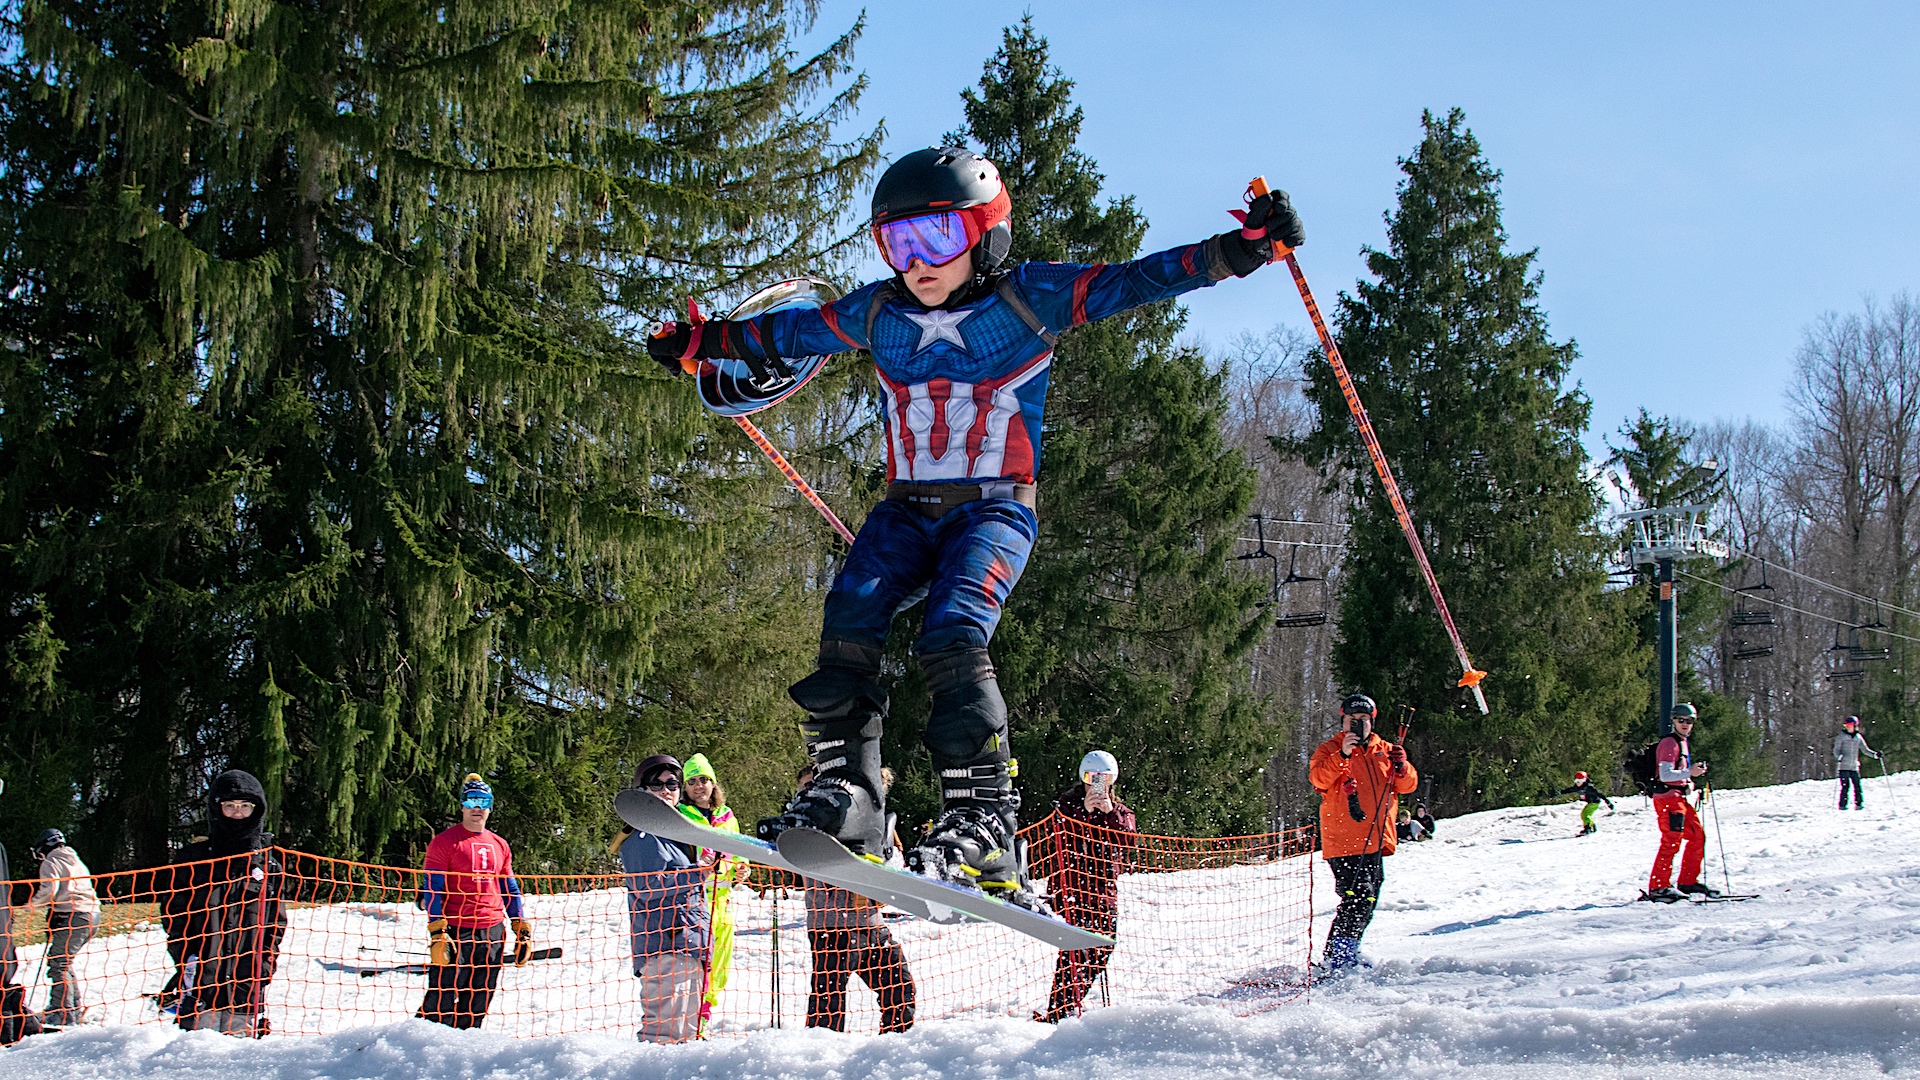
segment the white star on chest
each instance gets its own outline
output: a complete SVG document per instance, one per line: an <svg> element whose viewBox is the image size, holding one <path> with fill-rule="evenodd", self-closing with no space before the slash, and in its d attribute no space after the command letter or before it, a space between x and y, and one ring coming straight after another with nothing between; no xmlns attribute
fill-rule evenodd
<svg viewBox="0 0 1920 1080"><path fill-rule="evenodd" d="M967 349L967 344L959 332L958 325L972 314L971 310L960 311L930 310L923 314L910 311L900 311L901 315L921 328L921 336L915 349L915 353L925 350L937 341L946 340L963 350Z"/></svg>

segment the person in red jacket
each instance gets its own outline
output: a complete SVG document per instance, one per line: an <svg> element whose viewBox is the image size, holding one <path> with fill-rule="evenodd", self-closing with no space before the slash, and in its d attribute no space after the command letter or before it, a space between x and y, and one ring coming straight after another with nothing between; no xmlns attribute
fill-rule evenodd
<svg viewBox="0 0 1920 1080"><path fill-rule="evenodd" d="M1310 761L1309 782L1321 794L1320 825L1324 857L1333 874L1340 899L1323 952L1323 964L1332 973L1359 966L1359 942L1373 915L1384 876L1383 857L1395 852L1398 796L1412 793L1418 786L1418 775L1402 747L1379 738L1371 731L1378 710L1371 697L1353 693L1342 702L1343 728L1316 749Z"/></svg>
<svg viewBox="0 0 1920 1080"><path fill-rule="evenodd" d="M1118 761L1107 751L1097 750L1085 755L1080 765L1082 782L1068 789L1056 801L1048 872L1049 898L1057 914L1071 924L1109 936L1117 934L1118 878L1138 841L1135 815L1116 795ZM1052 1024L1080 1012L1086 990L1105 972L1113 951L1112 947L1059 951L1047 1010L1034 1018Z"/></svg>
<svg viewBox="0 0 1920 1080"><path fill-rule="evenodd" d="M505 925L509 918L516 940L514 963L523 967L531 957L532 933L524 917L520 888L512 870L512 854L506 840L485 828L493 805L492 789L478 773L469 773L462 787L460 822L432 838L425 857L425 896L430 942L427 992L417 1016L463 1030L483 1025L505 960Z"/></svg>
<svg viewBox="0 0 1920 1080"><path fill-rule="evenodd" d="M1688 741L1698 716L1694 706L1683 702L1672 707L1672 733L1659 742L1655 751L1655 779L1666 791L1652 798L1661 833L1661 841L1643 899L1664 902L1680 901L1688 894L1718 895L1717 891L1699 882L1705 839L1704 830L1688 798L1693 788L1693 779L1707 773L1708 765L1692 761ZM1673 860L1680 853L1679 888L1672 888Z"/></svg>

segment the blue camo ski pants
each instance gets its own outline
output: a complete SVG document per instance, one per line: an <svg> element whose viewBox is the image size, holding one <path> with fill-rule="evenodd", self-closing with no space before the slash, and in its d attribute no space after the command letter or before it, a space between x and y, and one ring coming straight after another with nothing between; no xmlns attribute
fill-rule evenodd
<svg viewBox="0 0 1920 1080"><path fill-rule="evenodd" d="M881 650L895 614L925 596L925 623L913 651L922 655L960 648L986 648L997 626L1004 603L1024 569L1037 535L1037 517L1032 509L1012 499L992 498L965 503L932 520L903 502L880 502L866 519L826 599L822 641L844 641Z"/></svg>

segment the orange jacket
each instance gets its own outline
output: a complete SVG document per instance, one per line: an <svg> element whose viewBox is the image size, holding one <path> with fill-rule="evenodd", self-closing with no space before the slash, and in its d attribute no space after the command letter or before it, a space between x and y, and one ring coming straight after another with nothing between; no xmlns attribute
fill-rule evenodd
<svg viewBox="0 0 1920 1080"><path fill-rule="evenodd" d="M1364 747L1357 748L1350 761L1352 778L1357 782L1360 804L1368 819L1358 823L1351 817L1345 783L1349 761L1340 757L1341 735L1337 734L1317 747L1310 762L1309 775L1311 785L1321 793L1320 826L1323 854L1327 858L1378 852L1389 855L1395 851L1398 794L1411 794L1418 786L1418 773L1409 761L1403 776L1393 776L1389 755L1392 744L1372 734Z"/></svg>

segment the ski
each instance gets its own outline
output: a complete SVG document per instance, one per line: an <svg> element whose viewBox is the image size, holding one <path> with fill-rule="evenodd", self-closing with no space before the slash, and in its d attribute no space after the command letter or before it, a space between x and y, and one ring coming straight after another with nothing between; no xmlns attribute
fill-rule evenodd
<svg viewBox="0 0 1920 1080"><path fill-rule="evenodd" d="M659 798L639 788L629 788L617 793L615 808L620 817L634 829L681 843L712 849L756 863L795 873L799 872L773 845L755 837L716 829L690 820Z"/></svg>
<svg viewBox="0 0 1920 1080"><path fill-rule="evenodd" d="M1698 904L1709 903L1734 902L1743 901L1757 898L1759 894L1722 894L1714 896L1707 896L1695 894L1689 898L1690 902Z"/></svg>
<svg viewBox="0 0 1920 1080"><path fill-rule="evenodd" d="M413 962L401 964L367 966L331 961L319 961L320 965L324 970L355 974L362 978L369 978L385 974L426 975L430 966L424 962ZM529 957L529 962L561 958L564 954L563 947L550 947L533 950ZM505 963L512 963L512 952L506 954Z"/></svg>
<svg viewBox="0 0 1920 1080"><path fill-rule="evenodd" d="M933 922L957 922L964 916L1000 924L1061 949L1073 950L1114 946L1113 939L1074 926L1058 918L1009 903L975 889L965 888L869 860L853 853L832 836L812 829L792 828L779 834L779 853L804 874L907 911L921 912Z"/></svg>

